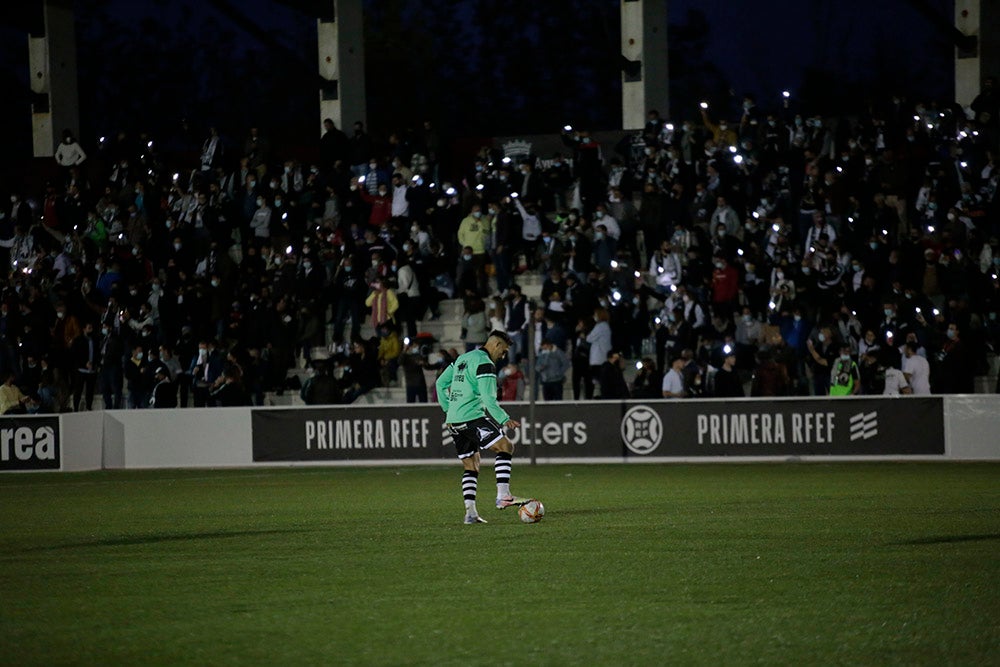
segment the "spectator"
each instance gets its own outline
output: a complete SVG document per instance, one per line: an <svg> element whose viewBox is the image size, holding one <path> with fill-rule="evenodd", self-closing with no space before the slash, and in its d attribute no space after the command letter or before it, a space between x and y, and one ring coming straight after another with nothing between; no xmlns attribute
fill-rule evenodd
<svg viewBox="0 0 1000 667"><path fill-rule="evenodd" d="M165 365L159 363L154 370L154 381L149 402L150 407L158 409L173 408L177 407L177 385L172 381L169 368Z"/></svg>
<svg viewBox="0 0 1000 667"><path fill-rule="evenodd" d="M144 348L140 345L133 346L132 354L124 366L124 374L128 399L128 409L140 409L148 407L150 387L148 384L147 367Z"/></svg>
<svg viewBox="0 0 1000 667"><path fill-rule="evenodd" d="M930 368L927 359L917 354L917 343L909 342L904 345L904 357L902 361L902 372L905 377L905 384L909 386L912 395L931 395Z"/></svg>
<svg viewBox="0 0 1000 667"><path fill-rule="evenodd" d="M465 311L462 320L462 330L461 337L465 344L465 351L467 352L477 348L485 342L491 329L485 313L485 305L482 299L477 296L467 298Z"/></svg>
<svg viewBox="0 0 1000 667"><path fill-rule="evenodd" d="M370 320L374 329L386 323L395 322L395 314L399 306L395 291L388 287L385 279L377 278L372 285L372 289L365 301L365 305L370 308Z"/></svg>
<svg viewBox="0 0 1000 667"><path fill-rule="evenodd" d="M424 371L428 366L426 357L412 339L404 339L404 345L401 364L403 369L407 403L426 403L428 399L427 386Z"/></svg>
<svg viewBox="0 0 1000 667"><path fill-rule="evenodd" d="M15 383L15 374L12 372L8 372L2 385L0 385L0 414L26 414L28 411L27 407L30 400L28 396L22 393L20 389Z"/></svg>
<svg viewBox="0 0 1000 667"><path fill-rule="evenodd" d="M714 396L722 398L737 397L743 398L745 395L743 384L736 369L737 356L735 348L728 346L725 349L725 354L723 366L717 370L714 376Z"/></svg>
<svg viewBox="0 0 1000 667"><path fill-rule="evenodd" d="M309 371L310 375L302 387L300 394L303 401L308 405L330 405L340 403L342 398L342 394L337 382L333 375L328 361L323 360L313 362Z"/></svg>
<svg viewBox="0 0 1000 667"><path fill-rule="evenodd" d="M861 378L858 365L851 357L851 346L843 342L839 347L839 356L831 364L829 387L829 395L835 396L858 395L861 390Z"/></svg>
<svg viewBox="0 0 1000 667"><path fill-rule="evenodd" d="M624 377L624 359L619 352L613 350L608 352L606 361L601 365L599 374L600 392L600 398L604 400L626 399L630 397L629 387Z"/></svg>
<svg viewBox="0 0 1000 667"><path fill-rule="evenodd" d="M594 310L594 327L586 334L586 341L589 346L589 356L590 376L597 382L601 377L601 367L607 360L612 347L612 334L609 322L610 314L606 308L601 307Z"/></svg>
<svg viewBox="0 0 1000 667"><path fill-rule="evenodd" d="M541 385L543 401L556 401L563 400L563 392L566 375L570 368L570 362L565 352L553 343L552 339L542 339L540 350L536 360L535 370Z"/></svg>
<svg viewBox="0 0 1000 667"><path fill-rule="evenodd" d="M663 378L661 389L663 398L684 398L687 394L684 384L682 372L685 362L679 355L671 363L670 368Z"/></svg>

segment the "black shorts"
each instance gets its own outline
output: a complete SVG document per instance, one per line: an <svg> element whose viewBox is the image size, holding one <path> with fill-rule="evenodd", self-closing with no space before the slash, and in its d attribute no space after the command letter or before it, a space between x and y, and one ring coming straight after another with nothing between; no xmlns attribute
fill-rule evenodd
<svg viewBox="0 0 1000 667"><path fill-rule="evenodd" d="M487 449L505 437L503 428L494 420L489 417L485 416L467 422L447 424L447 428L452 434L458 457L462 459L472 456L480 449Z"/></svg>

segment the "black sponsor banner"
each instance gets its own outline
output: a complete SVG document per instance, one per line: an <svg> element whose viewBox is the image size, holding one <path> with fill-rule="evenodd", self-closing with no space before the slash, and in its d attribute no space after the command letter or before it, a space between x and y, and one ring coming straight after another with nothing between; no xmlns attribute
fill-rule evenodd
<svg viewBox="0 0 1000 667"><path fill-rule="evenodd" d="M686 400L635 402L538 403L535 407L535 419L530 421L528 403L504 404L505 410L522 425L508 433L519 457L528 457L532 444L539 458L609 457L792 456L843 456L944 455L944 407L942 398L859 398L713 401ZM405 405L372 407L338 407L299 409L256 409L251 412L254 462L436 459L447 460L456 456L449 432L444 427L444 414L436 405Z"/></svg>
<svg viewBox="0 0 1000 667"><path fill-rule="evenodd" d="M251 412L253 458L254 462L414 459L453 459L456 455L450 433L444 428L445 416L438 406L409 404L378 407L338 407L299 409L255 409ZM622 456L624 451L619 433L622 405L616 402L583 404L563 403L536 404L534 423L528 419L528 404L513 403L503 405L513 419L521 422L520 427L508 432L518 457L528 457L532 443L539 457Z"/></svg>
<svg viewBox="0 0 1000 667"><path fill-rule="evenodd" d="M61 466L61 444L58 418L49 416L41 417L20 416L16 417L7 416L0 418L0 471L60 470Z"/></svg>
<svg viewBox="0 0 1000 667"><path fill-rule="evenodd" d="M835 398L827 400L661 401L642 403L627 402L621 422L621 437L629 456L777 456L824 455L944 455L944 401L939 397L922 398L904 397L880 399Z"/></svg>

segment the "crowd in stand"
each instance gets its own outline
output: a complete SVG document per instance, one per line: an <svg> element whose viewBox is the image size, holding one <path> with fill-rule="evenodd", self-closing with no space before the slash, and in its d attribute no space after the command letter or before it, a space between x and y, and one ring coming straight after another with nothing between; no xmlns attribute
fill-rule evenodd
<svg viewBox="0 0 1000 667"><path fill-rule="evenodd" d="M289 370L301 365L312 370L300 393L307 403L350 403L376 386L402 383L411 401L429 400L424 373L448 363L457 350L436 350L419 323L441 317L441 299L463 298L462 338L468 350L483 342L491 329L505 329L516 341L499 379L503 399L524 397L533 357L537 396L558 401L569 383L573 398L969 393L1000 339L1000 215L997 196L998 92L991 78L970 108L890 98L853 117L802 116L788 98L767 109L746 95L740 110L718 112L704 104L681 123L669 123L650 110L646 127L610 149L567 125L561 153L513 160L488 146L455 173L443 173L441 140L431 123L377 141L357 122L348 136L327 120L313 164L274 155L266 134L253 127L241 143L229 143L212 127L193 163L181 164L160 154L152 137L122 133L87 152L68 131L55 156L60 173L39 193L7 183L11 203L0 211L0 263L9 268L0 306L0 413L88 410L98 390L106 408L261 405L267 391L287 391ZM545 276L540 299L528 299L516 282L525 273ZM625 360L637 360L634 378L626 382ZM319 346L331 351L329 358L312 359ZM361 338L365 322L375 335Z"/></svg>

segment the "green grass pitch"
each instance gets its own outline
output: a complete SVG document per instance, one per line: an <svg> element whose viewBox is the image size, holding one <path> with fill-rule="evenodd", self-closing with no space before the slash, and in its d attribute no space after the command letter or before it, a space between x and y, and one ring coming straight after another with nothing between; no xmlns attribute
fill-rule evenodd
<svg viewBox="0 0 1000 667"><path fill-rule="evenodd" d="M0 664L8 665L463 665L994 664L1000 659L1000 464L916 463L702 465L558 465L531 467L515 459L512 489L544 500L548 514L540 524L522 525L515 510L495 511L492 468L484 467L480 480L480 510L490 524L463 526L459 465L433 467L312 468L209 471L128 471L0 476Z"/></svg>

